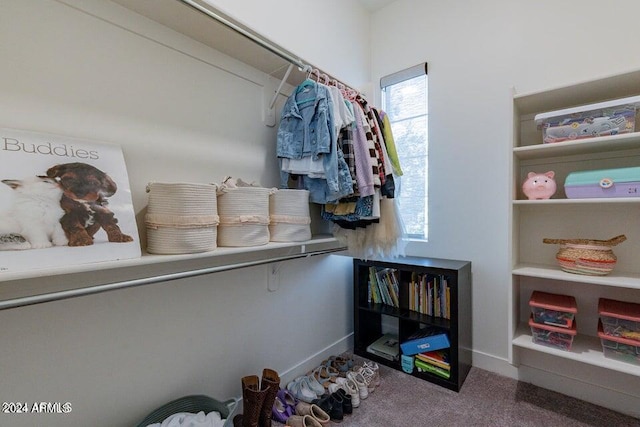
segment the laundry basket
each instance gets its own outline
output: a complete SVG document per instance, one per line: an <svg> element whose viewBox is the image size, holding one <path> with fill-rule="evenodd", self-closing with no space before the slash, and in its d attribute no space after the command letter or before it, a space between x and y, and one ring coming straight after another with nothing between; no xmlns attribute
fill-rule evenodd
<svg viewBox="0 0 640 427"><path fill-rule="evenodd" d="M249 186L232 188L222 185L218 193L218 211L220 219L218 230L218 246L225 247L242 247L266 245L269 241L269 196L276 190L269 188Z"/></svg>
<svg viewBox="0 0 640 427"><path fill-rule="evenodd" d="M217 209L217 186L213 184L183 183L164 183L152 182L147 185L149 200L145 221L147 232L147 252L154 254L180 254L204 252L216 249L217 243L217 228L219 221Z"/></svg>
<svg viewBox="0 0 640 427"><path fill-rule="evenodd" d="M232 399L221 402L205 395L192 395L177 399L162 406L153 411L140 422L136 427L146 427L151 424L157 423L161 423L170 416L179 413L198 413L202 411L206 414L213 411L219 412L222 419L226 419L223 427L233 427L233 419L238 408L238 400Z"/></svg>
<svg viewBox="0 0 640 427"><path fill-rule="evenodd" d="M271 194L269 203L270 219L269 229L270 235L270 240L276 242L288 242L305 241L311 239L311 230L310 225L311 221L309 207L309 191L305 190L289 189L280 189Z"/></svg>

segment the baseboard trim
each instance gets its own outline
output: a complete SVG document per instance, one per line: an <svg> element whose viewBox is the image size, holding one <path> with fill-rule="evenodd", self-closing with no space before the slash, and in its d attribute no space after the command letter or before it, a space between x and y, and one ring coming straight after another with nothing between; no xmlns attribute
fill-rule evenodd
<svg viewBox="0 0 640 427"><path fill-rule="evenodd" d="M559 362L545 361L549 363L534 367L522 363L518 366L511 365L508 360L496 357L482 352L473 351L473 366L482 369L569 396L628 415L640 418L640 396L621 390L617 390L610 385L601 385L595 384L597 373L594 367L588 366L579 371L574 363L572 371L568 367L558 366ZM542 368L547 365L551 369L560 367L560 372L555 372ZM635 382L640 381L637 377L630 377L628 381ZM601 372L600 375L611 377L611 373ZM563 375L563 372L571 372L572 376ZM632 385L630 389L636 389Z"/></svg>
<svg viewBox="0 0 640 427"><path fill-rule="evenodd" d="M288 382L320 365L321 362L333 355L337 355L353 349L353 332L343 337L328 345L314 354L301 361L288 369L280 373L281 385L283 388Z"/></svg>

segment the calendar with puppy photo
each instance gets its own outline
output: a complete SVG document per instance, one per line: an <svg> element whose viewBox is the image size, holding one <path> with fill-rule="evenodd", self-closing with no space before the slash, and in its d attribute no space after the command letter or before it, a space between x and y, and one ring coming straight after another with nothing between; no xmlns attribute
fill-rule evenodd
<svg viewBox="0 0 640 427"><path fill-rule="evenodd" d="M11 129L0 129L0 272L30 270L140 257L141 253L137 228L126 167L121 146L62 136Z"/></svg>

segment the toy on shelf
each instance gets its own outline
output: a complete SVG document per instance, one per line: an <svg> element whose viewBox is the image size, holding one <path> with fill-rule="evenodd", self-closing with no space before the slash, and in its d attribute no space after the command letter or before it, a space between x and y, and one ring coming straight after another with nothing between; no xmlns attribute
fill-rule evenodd
<svg viewBox="0 0 640 427"><path fill-rule="evenodd" d="M554 177L556 172L552 171L544 173L529 172L527 177L522 186L523 193L531 200L542 200L551 198L555 193L557 189L556 183Z"/></svg>

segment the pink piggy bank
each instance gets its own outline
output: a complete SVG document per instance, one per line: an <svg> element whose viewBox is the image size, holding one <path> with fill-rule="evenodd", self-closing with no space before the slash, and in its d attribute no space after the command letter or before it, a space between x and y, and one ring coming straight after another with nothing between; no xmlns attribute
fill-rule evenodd
<svg viewBox="0 0 640 427"><path fill-rule="evenodd" d="M555 194L557 187L554 178L555 173L553 171L549 171L543 174L533 172L529 172L527 178L523 184L522 189L525 195L531 200L537 200L548 199Z"/></svg>

